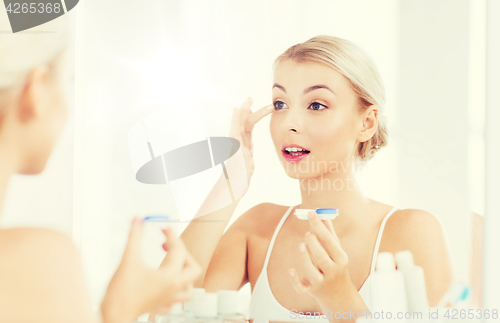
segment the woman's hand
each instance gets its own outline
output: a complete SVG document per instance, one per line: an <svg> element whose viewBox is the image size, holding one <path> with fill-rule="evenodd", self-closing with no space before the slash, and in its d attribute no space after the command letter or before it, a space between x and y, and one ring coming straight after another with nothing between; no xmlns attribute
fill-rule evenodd
<svg viewBox="0 0 500 323"><path fill-rule="evenodd" d="M170 227L164 230L167 240L163 246L168 252L159 269L151 269L144 264L141 257L141 239L143 232L143 220L136 217L132 224L126 248L119 266L111 280L101 306L101 312L104 323L121 323L134 322L139 315L153 311L162 312L162 309L167 309L172 303L185 301L191 298L191 292L194 280L201 274L201 268L187 250L182 241L178 238Z"/></svg>
<svg viewBox="0 0 500 323"><path fill-rule="evenodd" d="M340 245L340 241L334 230L331 220L321 220L314 210L308 214L308 218L312 231L305 234L305 243L299 244L299 254L301 266L296 270L292 268L289 269L292 285L299 294L308 293L319 301L325 302L329 302L339 295L343 295L353 287L348 271L348 259L347 255Z"/></svg>
<svg viewBox="0 0 500 323"><path fill-rule="evenodd" d="M242 151L246 168L247 181L249 183L256 167L253 159L253 152L252 133L254 125L264 117L272 112L274 109L273 105L271 104L260 109L253 113L250 108L253 102L252 98L247 98L240 108L233 108L233 115L231 120L230 133L230 137L237 139L240 143L240 148ZM227 161L230 162L231 158Z"/></svg>

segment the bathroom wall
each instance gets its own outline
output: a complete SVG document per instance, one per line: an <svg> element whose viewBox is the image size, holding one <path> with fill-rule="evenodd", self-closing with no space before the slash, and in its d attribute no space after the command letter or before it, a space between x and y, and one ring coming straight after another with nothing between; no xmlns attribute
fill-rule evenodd
<svg viewBox="0 0 500 323"><path fill-rule="evenodd" d="M469 26L468 1L400 1L400 24L399 26L400 52L398 121L392 136L398 145L398 169L399 203L408 207L424 208L437 216L442 222L447 231L458 277L466 278L468 274L466 263L468 246L467 236L463 235L466 231L471 208L468 193L468 146L469 129L468 118L468 75L469 71L468 32Z"/></svg>
<svg viewBox="0 0 500 323"><path fill-rule="evenodd" d="M486 3L486 38L485 36L486 48L485 55L487 67L486 73L486 98L485 96L486 106L485 145L487 148L485 156L486 172L488 175L486 178L486 196L484 234L484 265L483 270L485 283L483 287L484 307L489 309L496 308L500 302L500 278L498 274L500 270L500 260L498 257L498 246L500 243L500 237L497 230L500 226L500 209L497 200L500 193L500 174L498 167L500 160L500 153L497 142L500 135L499 127L497 125L497 120L499 120L499 109L500 101L497 94L500 87L500 45L498 36L500 33L500 25L498 17L500 14L500 2L488 0ZM491 318L485 322L493 322L493 318Z"/></svg>

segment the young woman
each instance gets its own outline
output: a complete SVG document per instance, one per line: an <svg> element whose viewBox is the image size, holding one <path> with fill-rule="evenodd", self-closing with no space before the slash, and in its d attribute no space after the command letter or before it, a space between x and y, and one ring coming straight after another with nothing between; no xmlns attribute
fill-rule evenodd
<svg viewBox="0 0 500 323"><path fill-rule="evenodd" d="M386 145L388 133L383 113L385 101L383 84L374 64L364 51L351 42L336 37L318 36L290 48L275 60L271 105L252 112L250 99L234 111L230 135L240 141L245 159L247 172L240 180L250 180L254 170L251 136L253 126L270 113L270 132L278 157L288 176L298 179L302 198L300 205L288 206L265 203L257 205L244 213L223 233L239 201L199 218L224 220L220 225L215 222L204 225L192 222L181 235L188 249L204 269L194 287L203 287L209 291L228 289L238 290L248 282L251 286L250 318L259 321L299 321L290 313L331 311L341 313L370 308L370 277L374 271L377 252L385 251L395 253L401 250L411 250L416 264L424 268L429 306L435 306L454 278L451 256L442 224L434 215L420 209L400 209L374 200L364 195L354 180L356 166L365 163L381 148ZM321 221L313 211L307 222L293 215L296 208L311 209L328 207L338 208L340 214L335 220ZM208 198L217 198L222 192L216 184ZM346 319L345 314L343 321L353 321L352 317ZM310 322L310 317L302 320Z"/></svg>
<svg viewBox="0 0 500 323"><path fill-rule="evenodd" d="M109 285L100 310L100 318L93 317L89 296L84 283L83 272L77 248L66 235L49 229L22 228L0 229L0 322L77 323L95 323L100 319L105 323L132 323L141 314L153 311L163 312L172 302L189 300L193 282L202 270L170 228L164 231L167 241L163 246L168 251L164 264L156 271L142 264L140 249L143 222L137 216L132 225L123 258ZM37 174L43 171L48 158L65 122L67 110L62 88L66 81L63 60L67 41L64 15L40 27L30 29L30 33L0 34L0 210L10 177L14 174ZM0 30L10 30L5 10L0 10Z"/></svg>

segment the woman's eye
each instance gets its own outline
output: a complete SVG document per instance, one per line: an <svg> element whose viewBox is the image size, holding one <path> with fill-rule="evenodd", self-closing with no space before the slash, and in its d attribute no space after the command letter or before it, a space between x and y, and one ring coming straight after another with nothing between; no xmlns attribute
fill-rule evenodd
<svg viewBox="0 0 500 323"><path fill-rule="evenodd" d="M320 110L327 109L327 107L317 102L315 102L310 105L310 107L314 110ZM322 107L324 108L321 108Z"/></svg>
<svg viewBox="0 0 500 323"><path fill-rule="evenodd" d="M286 104L284 102L280 101L278 101L274 102L275 111L276 110L280 110L286 107Z"/></svg>

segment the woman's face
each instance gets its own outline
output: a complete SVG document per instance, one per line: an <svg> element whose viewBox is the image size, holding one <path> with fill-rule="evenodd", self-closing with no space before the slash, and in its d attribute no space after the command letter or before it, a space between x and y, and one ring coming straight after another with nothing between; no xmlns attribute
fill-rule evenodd
<svg viewBox="0 0 500 323"><path fill-rule="evenodd" d="M35 81L34 87L36 87L36 99L32 104L38 106L33 110L38 111L22 129L23 138L22 143L24 150L23 154L25 158L19 172L23 174L37 174L43 171L53 149L63 129L67 119L67 106L66 99L64 95L64 88L62 83L66 80L67 73L63 70L61 65L58 65L56 69L48 73L52 74L47 78L40 78Z"/></svg>
<svg viewBox="0 0 500 323"><path fill-rule="evenodd" d="M333 69L325 65L310 62L298 63L289 59L278 64L275 74L272 91L272 97L274 108L270 123L270 131L275 148L288 176L295 178L314 178L328 172L342 172L342 168L347 169L352 162L351 157L355 151L358 135L363 124L362 117L358 112L357 96L351 88L349 80ZM293 156L285 151L285 147L301 147L310 153Z"/></svg>

